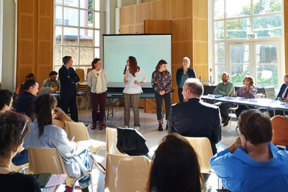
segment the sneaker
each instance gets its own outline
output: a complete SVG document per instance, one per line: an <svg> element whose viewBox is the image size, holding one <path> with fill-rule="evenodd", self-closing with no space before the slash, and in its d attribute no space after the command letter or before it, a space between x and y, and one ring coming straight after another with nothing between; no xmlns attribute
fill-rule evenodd
<svg viewBox="0 0 288 192"><path fill-rule="evenodd" d="M128 128L128 126L126 125L124 125L124 128Z"/></svg>
<svg viewBox="0 0 288 192"><path fill-rule="evenodd" d="M135 126L134 129L139 131L140 129L140 127L139 126Z"/></svg>
<svg viewBox="0 0 288 192"><path fill-rule="evenodd" d="M163 131L163 127L162 124L159 124L158 131Z"/></svg>
<svg viewBox="0 0 288 192"><path fill-rule="evenodd" d="M227 118L223 120L223 125L224 127L228 125L229 123L230 117L227 117Z"/></svg>

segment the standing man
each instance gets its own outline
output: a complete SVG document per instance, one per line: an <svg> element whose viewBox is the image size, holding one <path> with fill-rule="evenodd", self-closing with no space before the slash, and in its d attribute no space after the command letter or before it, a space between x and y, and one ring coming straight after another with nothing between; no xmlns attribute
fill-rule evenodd
<svg viewBox="0 0 288 192"><path fill-rule="evenodd" d="M60 93L60 83L57 79L56 81L58 73L55 71L51 71L49 74L49 78L44 81L42 87L50 87L49 93Z"/></svg>
<svg viewBox="0 0 288 192"><path fill-rule="evenodd" d="M224 72L222 75L222 80L223 82L218 84L218 85L213 92L213 94L217 94L227 96L232 96L235 92L234 86L232 82L229 81L230 77L228 73ZM227 126L230 120L229 115L227 110L235 105L232 103L221 103L221 105L219 106L222 119L223 126Z"/></svg>
<svg viewBox="0 0 288 192"><path fill-rule="evenodd" d="M68 107L69 107L71 115L71 119L76 122L78 122L78 114L76 100L76 87L75 83L79 82L80 80L74 69L71 67L73 63L73 60L71 56L65 56L64 55L63 60L64 65L59 69L59 77L61 86L60 95L61 100L62 104L62 109L66 114L68 111Z"/></svg>
<svg viewBox="0 0 288 192"><path fill-rule="evenodd" d="M184 103L179 103L173 106L172 107L170 114L168 129L168 134L175 132L183 136L188 137L207 137L210 141L213 154L217 153L216 145L221 139L221 132L222 128L220 120L220 115L219 108L214 105L202 102L200 98L204 91L203 85L198 79L192 78L188 78L185 82L183 88L182 95L183 93Z"/></svg>

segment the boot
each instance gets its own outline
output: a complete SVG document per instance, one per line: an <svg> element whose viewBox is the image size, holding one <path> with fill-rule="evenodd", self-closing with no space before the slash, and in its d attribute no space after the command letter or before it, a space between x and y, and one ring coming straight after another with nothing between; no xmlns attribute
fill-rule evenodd
<svg viewBox="0 0 288 192"><path fill-rule="evenodd" d="M224 119L223 124L224 127L228 125L229 123L230 117L226 117L228 118Z"/></svg>
<svg viewBox="0 0 288 192"><path fill-rule="evenodd" d="M163 131L163 127L162 124L159 124L158 131Z"/></svg>
<svg viewBox="0 0 288 192"><path fill-rule="evenodd" d="M92 130L96 129L96 123L93 123L91 129Z"/></svg>
<svg viewBox="0 0 288 192"><path fill-rule="evenodd" d="M99 130L103 130L103 122L100 122L99 126Z"/></svg>

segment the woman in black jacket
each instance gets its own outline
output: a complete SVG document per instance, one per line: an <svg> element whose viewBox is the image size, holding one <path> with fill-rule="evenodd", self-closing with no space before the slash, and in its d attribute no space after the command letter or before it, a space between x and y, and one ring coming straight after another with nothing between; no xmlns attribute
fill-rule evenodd
<svg viewBox="0 0 288 192"><path fill-rule="evenodd" d="M194 70L190 68L189 69L190 63L190 59L188 57L184 57L182 63L183 67L178 69L176 73L176 79L178 87L178 95L180 102L183 102L183 98L182 91L184 89L182 89L185 82L188 78L196 78L196 74Z"/></svg>

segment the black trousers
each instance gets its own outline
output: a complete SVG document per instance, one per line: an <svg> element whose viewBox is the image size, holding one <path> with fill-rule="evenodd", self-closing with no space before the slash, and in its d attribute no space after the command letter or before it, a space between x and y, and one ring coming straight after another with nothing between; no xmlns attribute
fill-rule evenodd
<svg viewBox="0 0 288 192"><path fill-rule="evenodd" d="M250 106L249 107L249 108L245 106L247 105L239 105L238 109L235 111L237 118L239 118L239 117L243 111L251 109L256 109L256 107Z"/></svg>
<svg viewBox="0 0 288 192"><path fill-rule="evenodd" d="M184 98L182 92L183 89L182 88L178 88L178 96L180 103L183 102L184 102Z"/></svg>
<svg viewBox="0 0 288 192"><path fill-rule="evenodd" d="M222 103L219 108L220 110L221 116L224 120L225 119L228 117L229 113L228 114L228 109L235 106L235 104L231 103Z"/></svg>
<svg viewBox="0 0 288 192"><path fill-rule="evenodd" d="M76 122L78 122L78 113L76 101L76 94L75 96L69 97L61 97L62 107L61 109L67 114L68 110L68 108L70 109L71 119Z"/></svg>
<svg viewBox="0 0 288 192"><path fill-rule="evenodd" d="M155 92L156 103L157 109L157 120L162 120L162 114L163 100L164 98L166 109L166 120L168 120L170 115L171 103L171 94L170 92L163 95L158 94L160 93Z"/></svg>

